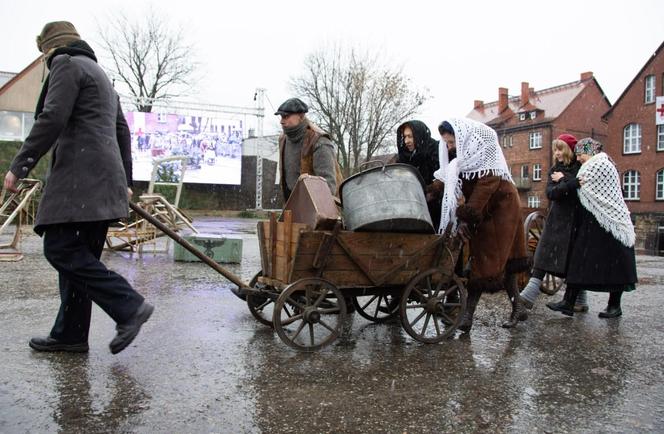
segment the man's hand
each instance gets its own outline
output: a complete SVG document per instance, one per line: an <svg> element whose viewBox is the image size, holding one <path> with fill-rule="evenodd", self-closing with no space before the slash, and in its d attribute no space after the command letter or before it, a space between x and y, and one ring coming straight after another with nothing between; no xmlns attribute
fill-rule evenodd
<svg viewBox="0 0 664 434"><path fill-rule="evenodd" d="M18 192L18 190L16 186L18 179L11 171L8 171L5 177L4 184L4 188L6 189L12 193L14 193Z"/></svg>
<svg viewBox="0 0 664 434"><path fill-rule="evenodd" d="M457 232L464 242L468 242L470 240L472 236L472 232L470 226L466 223L464 222L460 222L457 227Z"/></svg>

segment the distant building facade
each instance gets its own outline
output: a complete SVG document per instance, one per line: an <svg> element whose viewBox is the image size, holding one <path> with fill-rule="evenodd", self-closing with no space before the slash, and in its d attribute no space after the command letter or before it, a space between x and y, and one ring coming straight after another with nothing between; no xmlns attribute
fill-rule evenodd
<svg viewBox="0 0 664 434"><path fill-rule="evenodd" d="M500 143L518 189L523 208L548 208L548 201L545 194L548 172L553 160L551 146L552 141L563 133L570 133L578 138L593 137L601 141L605 139L607 134L607 125L602 120L602 116L611 106L603 91L591 72L581 73L579 80L569 83L537 91L530 87L528 82L522 82L520 96L509 96L507 88L499 88L497 101L486 103L476 100L472 111L468 114L469 118L485 123L497 131Z"/></svg>
<svg viewBox="0 0 664 434"><path fill-rule="evenodd" d="M624 90L613 106L602 116L608 126L607 138L604 142L606 150L616 163L621 179L624 197L631 212L637 233L636 250L641 253L658 254L664 253L664 54L664 43L662 43ZM657 125L656 118L658 112L661 124Z"/></svg>
<svg viewBox="0 0 664 434"><path fill-rule="evenodd" d="M46 72L40 56L19 73L0 73L0 111L0 141L23 141L31 129L34 122L34 111Z"/></svg>

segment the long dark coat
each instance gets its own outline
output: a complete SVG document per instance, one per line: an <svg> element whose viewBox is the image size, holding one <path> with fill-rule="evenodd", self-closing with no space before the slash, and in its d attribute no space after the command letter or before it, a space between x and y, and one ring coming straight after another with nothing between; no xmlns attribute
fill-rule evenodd
<svg viewBox="0 0 664 434"><path fill-rule="evenodd" d="M626 246L614 238L612 234L601 227L595 217L581 205L576 220L577 230L573 248L570 255L567 276L567 287L603 292L634 289L633 285L637 282L637 275L634 248Z"/></svg>
<svg viewBox="0 0 664 434"><path fill-rule="evenodd" d="M49 59L50 72L43 107L22 147L9 168L19 178L26 177L43 155L52 149L52 158L50 171L36 217L35 229L39 234L44 225L78 222L113 220L126 217L128 213L127 185L131 177L131 153L128 128L120 107L117 94L107 76L94 60L94 55L77 55L77 49L70 49L71 54L56 54Z"/></svg>
<svg viewBox="0 0 664 434"><path fill-rule="evenodd" d="M534 267L559 277L565 277L567 269L568 257L572 241L575 220L579 205L575 180L580 164L575 159L569 166L559 162L553 166L549 172L546 194L551 203L543 233L538 243L534 258ZM565 176L556 183L551 178L552 172L562 172Z"/></svg>

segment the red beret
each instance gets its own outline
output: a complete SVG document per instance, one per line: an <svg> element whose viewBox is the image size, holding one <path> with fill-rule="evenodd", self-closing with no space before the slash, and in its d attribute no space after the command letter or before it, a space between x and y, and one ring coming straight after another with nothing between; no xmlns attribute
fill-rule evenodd
<svg viewBox="0 0 664 434"><path fill-rule="evenodd" d="M570 134L561 134L558 138L558 139L563 141L569 146L574 154L575 146L577 142L577 141L576 137Z"/></svg>

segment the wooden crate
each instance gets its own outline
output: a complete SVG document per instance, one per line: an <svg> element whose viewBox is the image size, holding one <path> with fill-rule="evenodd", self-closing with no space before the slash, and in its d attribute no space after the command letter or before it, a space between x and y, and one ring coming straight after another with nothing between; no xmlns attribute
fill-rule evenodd
<svg viewBox="0 0 664 434"><path fill-rule="evenodd" d="M294 257L297 250L299 239L301 233L310 230L309 226L305 224L292 222L292 215L290 211L284 211L283 216L283 221L278 221L276 213L270 213L270 221L262 221L258 222L257 232L263 273L263 277L288 283L288 278Z"/></svg>

